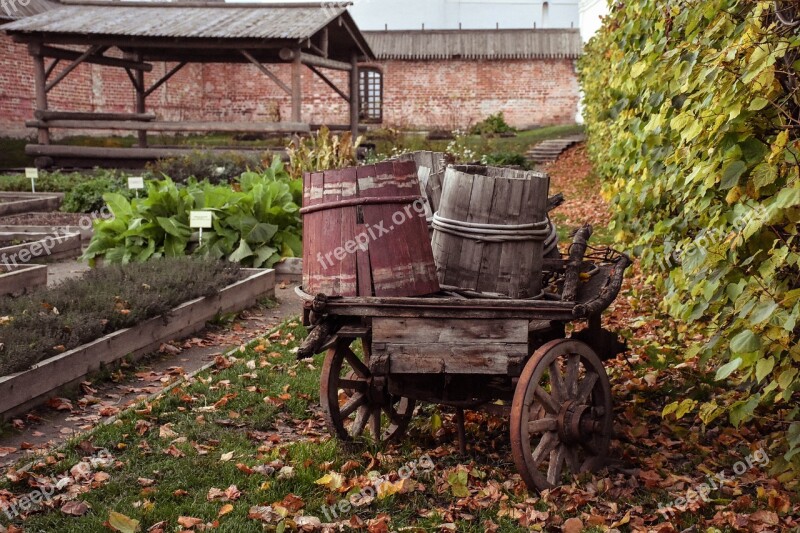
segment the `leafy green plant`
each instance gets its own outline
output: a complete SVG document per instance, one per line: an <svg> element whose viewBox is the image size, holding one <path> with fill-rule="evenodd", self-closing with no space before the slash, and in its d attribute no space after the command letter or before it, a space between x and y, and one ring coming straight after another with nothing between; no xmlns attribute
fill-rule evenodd
<svg viewBox="0 0 800 533"><path fill-rule="evenodd" d="M660 285L666 295L665 308L675 317L694 326L687 334L688 357L718 365L716 377L734 384L727 393L699 406L699 418L708 425L725 412L736 426L754 419L760 406L778 419L786 431L775 434L775 442L784 445L786 453L771 464L779 472L791 467L800 473L800 412L797 408L800 388L800 200L800 98L797 70L800 45L796 30L779 20L774 7L794 9L789 2L635 0L616 4L599 34L590 42L581 64L591 154L617 212L612 225L619 241L632 245L646 269L668 271L651 275L650 282ZM694 342L698 330L709 340L701 345Z"/></svg>
<svg viewBox="0 0 800 533"><path fill-rule="evenodd" d="M127 183L120 178L108 177L102 177L80 183L71 188L65 195L61 210L65 212L76 213L88 213L99 212L106 205L102 195L111 192L118 193L129 199L134 197L135 193L127 188Z"/></svg>
<svg viewBox="0 0 800 533"><path fill-rule="evenodd" d="M471 128L470 132L472 135L491 136L507 133L511 133L516 131L516 129L510 126L505 120L504 114L502 111L496 114L491 115Z"/></svg>
<svg viewBox="0 0 800 533"><path fill-rule="evenodd" d="M481 159L482 164L493 166L516 166L521 167L524 169L528 169L530 165L528 160L523 154L512 152L494 152L483 156L482 161Z"/></svg>
<svg viewBox="0 0 800 533"><path fill-rule="evenodd" d="M147 182L147 197L130 201L118 193L107 193L104 198L114 216L113 220L96 222L94 236L83 258L92 261L100 257L111 263L141 262L160 257L176 257L193 254L236 262L248 267L271 267L283 257L296 257L302 255L301 222L298 206L302 199L302 182L289 178L279 158L275 158L271 166L261 173L245 172L230 187L191 180L185 187L178 187L170 178ZM199 241L197 231L189 228L190 213L193 209L213 212L213 228L204 231L202 245Z"/></svg>
<svg viewBox="0 0 800 533"><path fill-rule="evenodd" d="M166 176L178 183L185 183L192 179L199 181L208 181L213 184L226 183L234 180L243 173L251 170L257 172L261 171L272 158L266 154L248 154L240 152L219 152L199 150L183 156L161 159L146 166L147 170L156 180Z"/></svg>
<svg viewBox="0 0 800 533"><path fill-rule="evenodd" d="M362 142L364 138L360 137L353 143L352 135L348 131L340 136L331 134L330 130L323 126L318 133L291 142L287 148L290 159L290 171L293 178L301 179L304 173L349 167L357 164L357 148Z"/></svg>
<svg viewBox="0 0 800 533"><path fill-rule="evenodd" d="M42 289L18 299L0 298L0 346L0 376L27 369L33 364L121 329L127 328L164 313L181 304L199 297L212 295L240 278L238 265L197 258L179 258L153 261L144 264L102 267L86 273L82 278L65 281L54 288Z"/></svg>
<svg viewBox="0 0 800 533"><path fill-rule="evenodd" d="M41 171L36 182L36 188L37 192L65 192L80 184L93 179L98 176L109 174L104 171L99 171L91 173L77 173L47 172ZM31 181L22 174L6 175L0 176L0 190L12 192L31 192Z"/></svg>

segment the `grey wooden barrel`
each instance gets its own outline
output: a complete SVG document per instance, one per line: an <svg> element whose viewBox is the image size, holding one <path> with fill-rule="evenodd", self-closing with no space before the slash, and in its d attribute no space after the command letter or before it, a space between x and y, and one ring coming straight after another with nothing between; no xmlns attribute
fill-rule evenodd
<svg viewBox="0 0 800 533"><path fill-rule="evenodd" d="M542 290L543 245L552 230L547 218L547 203L549 187L549 176L543 173L482 166L451 166L446 169L438 212L433 217L433 249L440 285L480 292L506 295L512 298L529 298L537 296Z"/></svg>

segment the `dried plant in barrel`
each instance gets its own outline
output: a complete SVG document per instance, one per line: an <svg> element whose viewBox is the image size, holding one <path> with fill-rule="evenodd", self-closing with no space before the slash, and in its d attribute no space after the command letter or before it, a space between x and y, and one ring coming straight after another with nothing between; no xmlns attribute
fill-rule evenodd
<svg viewBox="0 0 800 533"><path fill-rule="evenodd" d="M552 233L546 214L550 178L542 173L481 166L451 166L446 170L439 209L433 219L433 247L440 285L524 299L538 296L542 287L543 244Z"/></svg>
<svg viewBox="0 0 800 533"><path fill-rule="evenodd" d="M304 217L304 289L311 294L323 293L330 296L422 296L439 291L424 210L416 163L410 162L389 162L304 175L304 206L301 212Z"/></svg>

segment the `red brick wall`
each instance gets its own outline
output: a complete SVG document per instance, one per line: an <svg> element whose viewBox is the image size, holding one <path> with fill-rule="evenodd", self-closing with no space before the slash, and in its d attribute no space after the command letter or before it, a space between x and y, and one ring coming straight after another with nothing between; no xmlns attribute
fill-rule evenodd
<svg viewBox="0 0 800 533"><path fill-rule="evenodd" d="M376 64L384 71L384 125L398 127L443 128L463 128L499 111L504 111L507 121L517 127L574 122L578 99L578 86L572 60L510 60L506 61L432 61L428 62L388 61ZM291 100L285 93L252 65L189 65L148 98L148 109L163 120L270 121L291 119ZM50 109L68 111L133 112L134 92L124 70L93 65L81 65L48 95ZM0 136L23 136L33 132L24 128L24 121L32 119L35 100L33 86L33 67L25 46L14 43L6 36L0 36ZM349 116L347 102L332 91L309 70L303 70L303 120L312 123L346 124ZM272 71L288 85L291 81L289 65L271 65ZM145 77L150 85L174 65L156 64L153 72ZM328 71L329 77L347 93L347 74ZM60 130L55 135L70 133Z"/></svg>

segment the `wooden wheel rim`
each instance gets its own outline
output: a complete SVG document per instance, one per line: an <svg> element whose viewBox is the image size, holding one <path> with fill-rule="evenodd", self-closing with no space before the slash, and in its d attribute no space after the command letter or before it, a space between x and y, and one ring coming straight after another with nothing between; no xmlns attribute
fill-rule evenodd
<svg viewBox="0 0 800 533"><path fill-rule="evenodd" d="M387 396L372 386L372 377L368 367L350 348L350 341L339 340L326 354L322 371L320 400L326 422L330 432L343 442L354 442L368 430L374 441L387 442L396 440L404 434L413 416L415 402L408 398L392 396ZM345 404L340 404L340 391L344 391L347 398ZM346 361L351 370L342 377L342 370ZM368 354L368 345L363 340L365 354Z"/></svg>
<svg viewBox="0 0 800 533"><path fill-rule="evenodd" d="M517 385L513 401L510 424L512 452L516 467L528 487L534 490L542 490L554 487L559 483L563 465L572 473L595 469L607 454L610 443L612 420L612 404L610 384L602 362L588 345L576 340L562 339L549 342L536 351L526 365ZM590 417L594 422L591 442L565 442L565 434L572 433L565 426L570 421L568 412L582 412L576 407L576 402L578 407L585 407L594 414ZM549 394L540 387L545 374L558 359L565 357L570 361L570 356L577 357L577 362L585 368L584 378L578 382L576 374L565 376L569 382L554 383L552 376L548 376L552 387ZM577 452L581 448L587 458L583 462L577 461ZM548 467L547 476L539 470L546 463ZM536 447L532 447L532 438L536 440ZM531 426L536 432L531 434Z"/></svg>

